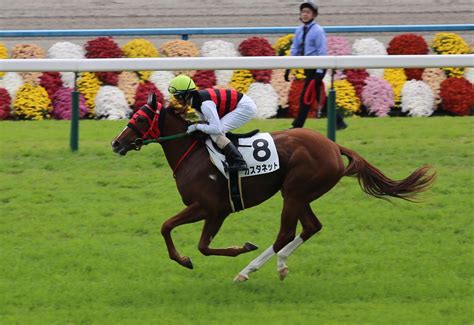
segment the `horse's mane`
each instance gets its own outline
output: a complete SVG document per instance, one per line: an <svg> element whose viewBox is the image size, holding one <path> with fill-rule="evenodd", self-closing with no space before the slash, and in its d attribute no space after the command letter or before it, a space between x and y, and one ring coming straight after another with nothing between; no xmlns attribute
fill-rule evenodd
<svg viewBox="0 0 474 325"><path fill-rule="evenodd" d="M184 108L173 106L172 102L171 105L170 103L166 108L165 106L166 114L169 114L175 117L175 118L183 123L185 123L185 125L188 125L192 123L192 121L188 120L186 115L187 115L186 109Z"/></svg>

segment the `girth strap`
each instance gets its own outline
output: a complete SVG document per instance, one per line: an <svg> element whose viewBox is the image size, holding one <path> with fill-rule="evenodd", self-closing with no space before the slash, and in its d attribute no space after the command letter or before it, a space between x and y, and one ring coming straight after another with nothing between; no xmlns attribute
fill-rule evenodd
<svg viewBox="0 0 474 325"><path fill-rule="evenodd" d="M245 209L244 200L243 202L242 193L241 179L238 171L231 171L233 172L229 172L228 184L229 194L229 199L231 207L233 211L233 212L237 212L241 210Z"/></svg>

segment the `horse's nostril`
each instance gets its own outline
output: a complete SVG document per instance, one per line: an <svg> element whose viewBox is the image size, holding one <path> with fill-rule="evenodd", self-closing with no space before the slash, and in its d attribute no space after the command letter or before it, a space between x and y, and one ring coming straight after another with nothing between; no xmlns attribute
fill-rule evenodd
<svg viewBox="0 0 474 325"><path fill-rule="evenodd" d="M112 143L112 147L115 148L120 146L120 143L118 141L114 140Z"/></svg>

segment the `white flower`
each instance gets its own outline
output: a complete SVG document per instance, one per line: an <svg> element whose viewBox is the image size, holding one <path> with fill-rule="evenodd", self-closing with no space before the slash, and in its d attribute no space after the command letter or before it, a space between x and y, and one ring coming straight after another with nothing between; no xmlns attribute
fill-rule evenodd
<svg viewBox="0 0 474 325"><path fill-rule="evenodd" d="M95 107L96 117L104 119L113 120L129 118L132 111L129 107L126 99L124 94L118 87L112 86L102 86L99 90L95 99Z"/></svg>
<svg viewBox="0 0 474 325"><path fill-rule="evenodd" d="M63 83L63 87L70 88L74 88L75 80L75 73L73 72L60 72L61 76L61 79Z"/></svg>
<svg viewBox="0 0 474 325"><path fill-rule="evenodd" d="M50 47L47 52L47 58L52 59L81 59L85 58L85 53L83 48L79 45L69 42L57 42Z"/></svg>
<svg viewBox="0 0 474 325"><path fill-rule="evenodd" d="M408 112L408 115L417 117L426 116L431 116L434 110L435 98L432 90L429 85L422 81L414 80L410 80L404 84L401 94L401 106L403 112Z"/></svg>
<svg viewBox="0 0 474 325"><path fill-rule="evenodd" d="M175 76L173 72L169 71L153 71L150 77L150 81L154 84L163 95L166 102L169 102L170 98L170 95L168 91L168 88L171 81Z"/></svg>
<svg viewBox="0 0 474 325"><path fill-rule="evenodd" d="M258 82L253 82L250 86L246 94L256 103L257 109L257 119L264 119L272 117L276 115L278 110L278 95L274 89L271 84L266 84Z"/></svg>
<svg viewBox="0 0 474 325"><path fill-rule="evenodd" d="M229 85L230 82L232 78L234 71L232 70L215 70L216 81L216 85Z"/></svg>
<svg viewBox="0 0 474 325"><path fill-rule="evenodd" d="M220 40L213 40L205 42L202 46L201 51L203 57L235 57L240 55L236 50L233 43L228 42Z"/></svg>
<svg viewBox="0 0 474 325"><path fill-rule="evenodd" d="M359 39L354 42L352 49L353 55L387 55L386 49L383 43L373 38L362 38L364 39ZM384 69L366 69L369 75L378 77L383 78L384 73Z"/></svg>
<svg viewBox="0 0 474 325"><path fill-rule="evenodd" d="M362 38L364 39L359 39L355 41L352 47L354 56L355 55L387 55L387 52L385 47L384 44L377 40L373 38Z"/></svg>
<svg viewBox="0 0 474 325"><path fill-rule="evenodd" d="M236 57L240 56L238 52L235 48L233 43L228 42L220 40L211 40L213 41L208 41L203 44L201 51L203 57ZM217 85L228 85L230 82L233 74L233 70L215 70L216 82Z"/></svg>
<svg viewBox="0 0 474 325"><path fill-rule="evenodd" d="M69 42L57 42L50 47L47 52L47 58L52 59L85 59L85 54L84 49L79 45ZM75 76L74 72L60 72L62 81L64 87L74 88L74 84Z"/></svg>
<svg viewBox="0 0 474 325"><path fill-rule="evenodd" d="M24 84L23 79L18 73L14 72L8 72L2 77L0 77L0 88L5 88L8 92L13 103L16 97L16 93L19 88Z"/></svg>

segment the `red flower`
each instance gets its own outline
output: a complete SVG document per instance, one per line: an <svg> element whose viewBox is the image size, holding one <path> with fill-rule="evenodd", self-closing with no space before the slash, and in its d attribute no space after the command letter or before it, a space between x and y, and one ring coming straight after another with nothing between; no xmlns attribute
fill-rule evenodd
<svg viewBox="0 0 474 325"><path fill-rule="evenodd" d="M345 76L346 75L347 79L354 87L356 91L356 93L360 100L362 100L362 93L363 87L366 85L365 81L369 76L369 75L365 69L348 69L344 71Z"/></svg>
<svg viewBox="0 0 474 325"><path fill-rule="evenodd" d="M0 88L0 120L2 120L6 119L10 116L11 108L10 109L11 103L11 99L9 94L7 90L3 88Z"/></svg>
<svg viewBox="0 0 474 325"><path fill-rule="evenodd" d="M422 75L424 71L424 69L422 68L405 68L404 70L408 80L422 80Z"/></svg>
<svg viewBox="0 0 474 325"><path fill-rule="evenodd" d="M239 46L238 50L242 56L274 56L275 52L270 43L264 38L256 37L252 37L243 41ZM272 70L251 70L252 75L256 81L266 83L270 83L271 79Z"/></svg>
<svg viewBox="0 0 474 325"><path fill-rule="evenodd" d="M255 80L259 82L266 83L270 83L271 81L272 70L251 70L251 72Z"/></svg>
<svg viewBox="0 0 474 325"><path fill-rule="evenodd" d="M426 42L422 36L417 35L408 33L396 36L390 41L386 52L390 55L426 55L429 51L428 46Z"/></svg>
<svg viewBox="0 0 474 325"><path fill-rule="evenodd" d="M138 110L140 108L147 103L147 101L149 93L153 92L156 94L157 100L159 103L164 104L164 97L163 95L154 84L148 81L143 83L142 84L141 82L137 88L135 96L135 101L132 108L134 112Z"/></svg>
<svg viewBox="0 0 474 325"><path fill-rule="evenodd" d="M474 105L474 85L467 80L463 78L456 78L452 77L448 78L441 83L440 95L444 109L457 115L468 115L471 109Z"/></svg>
<svg viewBox="0 0 474 325"><path fill-rule="evenodd" d="M238 50L242 56L274 56L275 52L270 43L264 38L256 37L252 37L245 40L239 45Z"/></svg>
<svg viewBox="0 0 474 325"><path fill-rule="evenodd" d="M201 89L210 88L214 87L216 84L216 78L215 74L213 70L199 70L193 75L193 79L197 87Z"/></svg>
<svg viewBox="0 0 474 325"><path fill-rule="evenodd" d="M422 36L414 34L409 33L396 36L390 41L386 52L390 55L424 55L428 54L429 50L428 46L426 42ZM425 69L419 68L414 68L412 69L404 69L408 80L422 80L422 74Z"/></svg>
<svg viewBox="0 0 474 325"><path fill-rule="evenodd" d="M49 95L50 99L52 99L57 90L58 90L63 87L63 83L59 72L44 72L40 77L40 85L44 87Z"/></svg>
<svg viewBox="0 0 474 325"><path fill-rule="evenodd" d="M96 74L98 78L103 84L108 85L117 86L119 77L119 72L96 72Z"/></svg>
<svg viewBox="0 0 474 325"><path fill-rule="evenodd" d="M85 46L86 54L85 53L86 58L119 58L123 57L123 53L121 49L117 43L110 37L98 37L98 38L88 41Z"/></svg>
<svg viewBox="0 0 474 325"><path fill-rule="evenodd" d="M88 58L119 58L123 57L123 52L117 43L110 37L98 37L98 38L88 41L85 46L86 54L84 55ZM118 82L118 76L119 72L95 72L100 81L107 85L111 85L116 86Z"/></svg>

